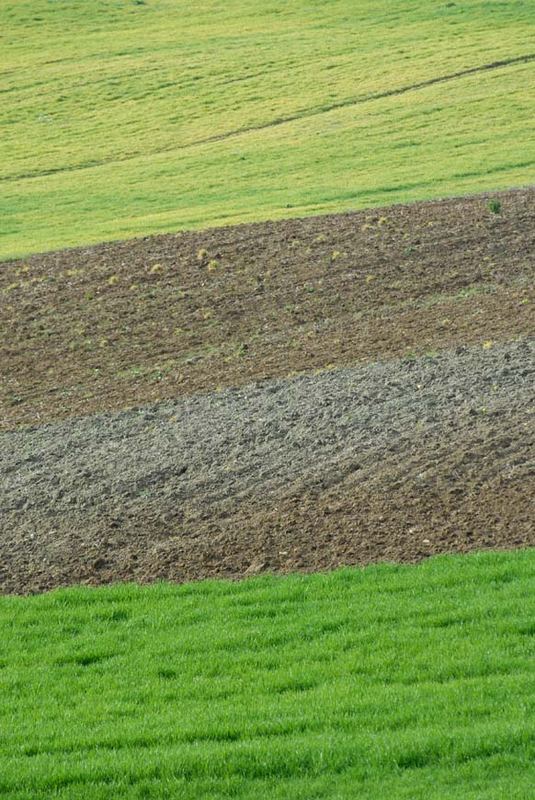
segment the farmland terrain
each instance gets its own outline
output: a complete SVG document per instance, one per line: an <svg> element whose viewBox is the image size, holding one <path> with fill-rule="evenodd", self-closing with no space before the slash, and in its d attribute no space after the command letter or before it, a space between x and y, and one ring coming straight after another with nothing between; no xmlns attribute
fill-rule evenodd
<svg viewBox="0 0 535 800"><path fill-rule="evenodd" d="M533 545L533 445L535 193L533 189L311 219L243 226L57 252L6 263L0 276L5 336L1 346L4 369L0 462L3 478L0 585L4 592L32 592L80 582L175 580L319 569L383 560L416 561L435 553Z"/></svg>
<svg viewBox="0 0 535 800"><path fill-rule="evenodd" d="M71 415L117 409L304 372L388 358L428 354L453 347L514 339L534 333L535 189L492 195L502 208L498 215L489 209L489 198L481 196L306 219L156 237L57 252L4 263L0 271L0 403L0 428L40 424Z"/></svg>
<svg viewBox="0 0 535 800"><path fill-rule="evenodd" d="M533 800L534 773L535 377L535 0L316 0L188 3L183 0L7 0L0 5L0 795L3 800L152 800L176 797L194 800L384 800Z"/></svg>
<svg viewBox="0 0 535 800"><path fill-rule="evenodd" d="M268 383L259 388L226 391L119 414L95 415L70 422L2 435L0 463L4 481L1 587L8 591L36 591L70 583L166 579L181 581L216 576L236 577L263 571L309 570L379 560L412 561L434 553L533 545L533 399L535 343L534 339L484 350L479 347L427 358L328 372L320 376Z"/></svg>
<svg viewBox="0 0 535 800"><path fill-rule="evenodd" d="M117 586L94 589L76 587L27 598L3 597L0 603L0 792L5 800L95 800L181 797L186 800L352 798L378 800L386 795L404 800L529 800L534 777L534 699L533 642L535 550L432 558L416 566L377 565L320 575L255 578L239 582L205 581L191 585Z"/></svg>

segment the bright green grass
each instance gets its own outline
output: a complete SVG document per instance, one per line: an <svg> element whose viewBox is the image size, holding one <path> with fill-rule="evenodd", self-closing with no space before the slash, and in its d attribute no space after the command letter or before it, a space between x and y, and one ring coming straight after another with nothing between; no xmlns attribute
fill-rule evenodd
<svg viewBox="0 0 535 800"><path fill-rule="evenodd" d="M125 585L95 590L77 588L31 598L0 599L0 797L5 798L219 798L360 798L491 800L531 798L535 779L534 714L535 550L432 559L416 567L381 566L322 575L255 579L240 583L208 582L186 586L158 585L146 588Z"/></svg>
<svg viewBox="0 0 535 800"><path fill-rule="evenodd" d="M500 60L531 54L535 49L535 0L457 0L453 3L424 0L299 0L186 2L182 0L110 1L4 0L0 6L0 256L174 229L307 214L529 184L535 180L535 139L533 132L535 61L467 76L384 99L369 99L371 95ZM204 140L234 132L233 136L217 141ZM292 120L271 127L261 127L287 118Z"/></svg>

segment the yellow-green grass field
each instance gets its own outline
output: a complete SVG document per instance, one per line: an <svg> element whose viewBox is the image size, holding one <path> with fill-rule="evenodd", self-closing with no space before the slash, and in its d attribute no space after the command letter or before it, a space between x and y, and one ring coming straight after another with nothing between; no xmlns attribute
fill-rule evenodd
<svg viewBox="0 0 535 800"><path fill-rule="evenodd" d="M322 575L256 578L239 583L207 582L179 587L163 584L143 588L124 584L101 589L75 588L29 598L3 598L0 603L0 794L6 800L141 798L312 800L316 798L423 800L526 800L533 797L535 753L535 549L515 552L438 557L416 566L376 566Z"/></svg>
<svg viewBox="0 0 535 800"><path fill-rule="evenodd" d="M535 139L532 120L535 97L535 0L440 0L370 0L213 2L191 3L180 0L120 0L88 3L84 0L6 0L0 7L0 258L54 248L187 228L302 215L525 185L535 181ZM483 71L469 71L498 62L511 62Z"/></svg>

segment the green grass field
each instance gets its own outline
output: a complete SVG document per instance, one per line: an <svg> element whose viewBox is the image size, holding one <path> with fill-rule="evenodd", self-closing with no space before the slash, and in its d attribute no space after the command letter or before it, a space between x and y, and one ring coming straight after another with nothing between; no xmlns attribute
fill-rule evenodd
<svg viewBox="0 0 535 800"><path fill-rule="evenodd" d="M5 0L0 9L1 70L0 75L0 257L169 230L309 214L530 184L535 180L535 138L532 131L535 60L518 62L417 88L417 84L496 62L534 55L535 0L459 0L454 3L423 0L363 0L240 2L190 4L180 0L119 0L95 3L78 0Z"/></svg>
<svg viewBox="0 0 535 800"><path fill-rule="evenodd" d="M0 796L7 799L70 798L282 798L389 798L418 800L531 798L535 781L534 688L535 550L434 558L414 567L378 566L320 575L254 579L239 583L209 582L184 586L159 585L143 588L127 585L98 589L70 589L30 598L3 598L0 602Z"/></svg>

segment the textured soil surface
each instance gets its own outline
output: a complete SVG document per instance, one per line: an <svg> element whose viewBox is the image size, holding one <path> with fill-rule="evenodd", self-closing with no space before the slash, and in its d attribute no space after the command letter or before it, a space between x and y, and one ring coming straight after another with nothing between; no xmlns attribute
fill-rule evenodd
<svg viewBox="0 0 535 800"><path fill-rule="evenodd" d="M491 213L485 196L343 215L170 236L44 255L0 265L0 370L0 592L34 592L69 584L164 578L178 581L217 576L236 577L266 571L314 570L381 560L415 561L435 553L535 545L534 356L535 190L500 194L501 213Z"/></svg>
<svg viewBox="0 0 535 800"><path fill-rule="evenodd" d="M4 476L3 525L1 585L4 591L39 590L75 581L148 580L157 576L182 580L211 576L235 576L263 570L311 569L381 559L413 561L431 553L534 544L530 500L535 494L535 475L532 404L535 379L535 339L487 348L463 348L434 357L390 361L189 398L142 409L88 417L0 435L0 470Z"/></svg>
<svg viewBox="0 0 535 800"><path fill-rule="evenodd" d="M498 194L502 213L492 213L484 196L333 216L242 226L65 251L0 264L0 429L36 424L77 414L120 409L200 391L204 392L331 366L339 366L528 335L534 331L535 189Z"/></svg>

